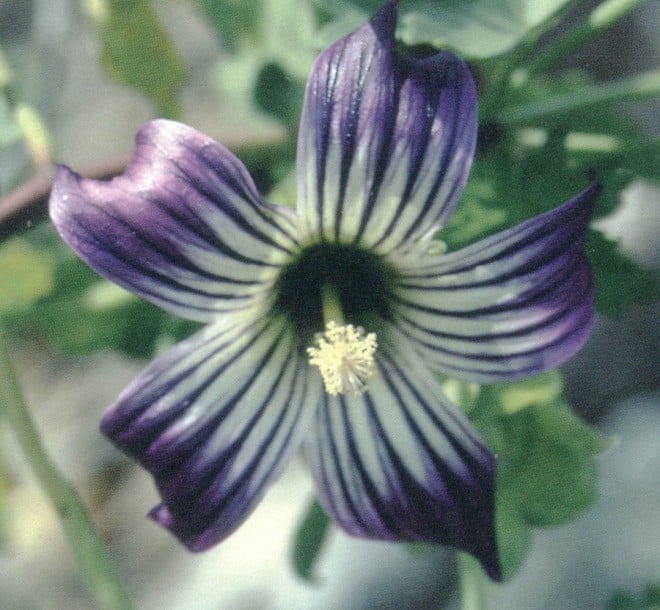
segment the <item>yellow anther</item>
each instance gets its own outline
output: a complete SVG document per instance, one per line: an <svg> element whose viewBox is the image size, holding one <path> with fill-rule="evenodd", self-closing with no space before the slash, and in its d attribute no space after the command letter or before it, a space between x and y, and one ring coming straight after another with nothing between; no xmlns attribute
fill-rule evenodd
<svg viewBox="0 0 660 610"><path fill-rule="evenodd" d="M310 364L318 367L322 376L326 390L330 395L345 394L353 396L358 396L365 392L367 387L366 381L376 373L376 365L374 356L377 346L376 333L365 334L364 329L350 325L340 325L331 320L327 322L325 332L316 335L316 346L307 348Z"/></svg>

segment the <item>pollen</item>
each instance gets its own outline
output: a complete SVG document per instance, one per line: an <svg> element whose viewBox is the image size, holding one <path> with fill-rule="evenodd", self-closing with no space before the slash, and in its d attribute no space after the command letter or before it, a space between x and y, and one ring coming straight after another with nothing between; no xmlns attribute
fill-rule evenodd
<svg viewBox="0 0 660 610"><path fill-rule="evenodd" d="M310 364L318 367L322 376L326 392L331 395L344 394L352 396L358 396L364 393L367 389L366 381L376 374L376 366L374 355L377 348L377 341L375 333L366 334L363 328L350 325L340 325L333 321L329 321L326 325L326 330L316 336L316 346L307 348Z"/></svg>

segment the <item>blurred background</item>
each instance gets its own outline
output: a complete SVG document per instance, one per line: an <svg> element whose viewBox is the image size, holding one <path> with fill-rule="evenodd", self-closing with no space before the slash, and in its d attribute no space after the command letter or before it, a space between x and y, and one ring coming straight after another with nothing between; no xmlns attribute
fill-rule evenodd
<svg viewBox="0 0 660 610"><path fill-rule="evenodd" d="M101 282L63 246L43 214L54 163L64 163L91 176L106 177L119 172L130 155L136 130L156 115L177 118L205 132L235 151L273 202L296 203L292 174L298 116L306 75L319 49L364 20L379 2L276 0L216 1L0 0L0 315L9 331L15 364L25 396L49 454L81 494L138 609L372 609L459 608L455 562L452 551L355 540L331 528L312 564L302 571L296 561L296 533L315 494L302 460L294 462L239 531L212 551L193 556L143 516L158 499L150 477L112 447L98 431L100 414L151 357L194 329ZM592 243L599 312L592 337L583 350L562 369L564 401L611 442L594 460L599 492L588 508L573 511L570 524L529 528L522 566L504 585L487 585L488 607L532 610L660 607L660 419L658 301L653 277L660 270L657 71L660 54L660 2L631 2L616 23L550 62L554 42L579 29L603 3L557 1L540 10L533 2L471 2L469 10L451 2L401 2L401 38L418 53L429 52L429 42L447 44L469 60L483 93L480 149L463 202L446 238L451 248L559 203L584 186L586 169L595 166L606 187ZM0 417L0 607L13 610L93 608L51 506L33 478L10 429ZM534 114L533 101L569 94L582 86L624 82L655 73L655 84L640 93L604 96L598 106L560 107L556 114Z"/></svg>

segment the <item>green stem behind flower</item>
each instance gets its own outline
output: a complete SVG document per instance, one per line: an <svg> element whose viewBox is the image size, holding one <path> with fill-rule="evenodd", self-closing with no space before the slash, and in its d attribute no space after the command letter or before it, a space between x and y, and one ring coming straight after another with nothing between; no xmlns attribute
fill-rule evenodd
<svg viewBox="0 0 660 610"><path fill-rule="evenodd" d="M484 121L497 120L497 108L505 104L511 90L522 88L534 76L551 69L558 63L589 41L607 30L644 0L605 0L592 10L590 14L568 30L551 41L534 58L530 57L535 51L540 36L547 30L545 26L541 26L532 32L520 46L492 67L491 85L483 91L480 101L480 116ZM515 72L515 84L511 81Z"/></svg>
<svg viewBox="0 0 660 610"><path fill-rule="evenodd" d="M5 331L0 323L0 414L6 417L33 472L49 498L56 511L81 572L99 608L106 610L129 610L132 605L110 561L105 547L98 535L77 492L62 476L46 454L34 424L29 414L12 364Z"/></svg>
<svg viewBox="0 0 660 610"><path fill-rule="evenodd" d="M584 86L573 92L547 96L540 99L504 107L495 113L494 118L502 124L506 125L532 122L550 115L570 112L596 105L606 104L619 101L642 100L660 95L660 70L653 70L632 77L613 82L608 82Z"/></svg>
<svg viewBox="0 0 660 610"><path fill-rule="evenodd" d="M526 67L528 76L534 75L552 68L555 64L582 46L589 40L600 34L613 25L639 4L643 0L606 0L591 11L587 18L581 21L574 27L554 41Z"/></svg>
<svg viewBox="0 0 660 610"><path fill-rule="evenodd" d="M461 610L485 610L485 604L484 576L481 568L477 560L467 553L457 552L457 564L459 580L460 606Z"/></svg>

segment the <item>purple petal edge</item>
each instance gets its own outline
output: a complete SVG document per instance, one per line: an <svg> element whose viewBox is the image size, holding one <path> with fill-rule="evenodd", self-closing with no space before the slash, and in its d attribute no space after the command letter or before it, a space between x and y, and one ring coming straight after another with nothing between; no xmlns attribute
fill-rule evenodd
<svg viewBox="0 0 660 610"><path fill-rule="evenodd" d="M299 209L305 232L313 239L350 242L383 253L409 251L443 225L453 210L467 178L476 142L477 106L474 82L466 64L447 51L424 59L412 59L398 55L395 42L396 3L388 3L366 24L321 53L314 64L306 90L299 134L297 165Z"/></svg>
<svg viewBox="0 0 660 610"><path fill-rule="evenodd" d="M306 448L311 470L316 481L320 503L333 520L351 535L363 538L396 541L411 541L448 545L475 555L491 578L498 581L502 577L497 548L495 525L495 457L462 413L444 398L436 380L416 354L405 346L408 342L402 337L383 351L379 358L379 374L372 380L366 393L359 397L325 397L317 416L316 434L307 441Z"/></svg>
<svg viewBox="0 0 660 610"><path fill-rule="evenodd" d="M593 317L593 289L590 271L583 245L595 200L601 188L595 179L584 191L557 208L456 251L409 267L402 273L399 288L395 293L397 323L427 359L432 368L462 379L484 383L518 379L556 367L575 354L588 339Z"/></svg>
<svg viewBox="0 0 660 610"><path fill-rule="evenodd" d="M167 529L192 551L202 551L218 543L234 532L252 512L272 482L296 452L306 433L313 410L305 406L317 403L321 385L304 373L306 362L295 350L295 342L285 323L267 317L235 325L208 325L155 360L126 388L102 419L101 428L114 444L141 464L154 478L162 502L151 511L150 517Z"/></svg>
<svg viewBox="0 0 660 610"><path fill-rule="evenodd" d="M57 171L49 203L50 216L60 235L88 265L110 280L179 316L204 322L214 320L218 314L241 310L263 297L282 261L286 259L295 240L291 214L286 217L282 210L263 201L246 169L232 153L203 134L181 123L159 119L146 123L137 133L135 153L123 173L109 181L85 179L62 165Z"/></svg>

